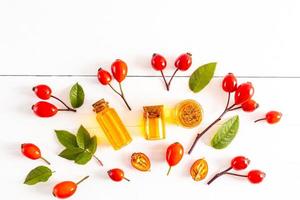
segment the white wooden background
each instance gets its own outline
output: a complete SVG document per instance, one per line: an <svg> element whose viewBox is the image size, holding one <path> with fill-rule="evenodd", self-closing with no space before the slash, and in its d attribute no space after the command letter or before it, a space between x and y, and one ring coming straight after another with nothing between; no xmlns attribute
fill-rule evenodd
<svg viewBox="0 0 300 200"><path fill-rule="evenodd" d="M0 117L1 125L0 154L0 173L1 199L53 199L51 192L54 183L65 180L78 180L87 174L92 177L81 185L72 199L181 199L185 198L196 199L295 199L300 182L299 135L299 93L298 88L300 84L299 55L300 40L299 36L300 2L296 0L259 0L245 1L235 0L219 1L215 0L149 1L130 0L126 1L30 0L0 0L0 71L1 99ZM166 146L179 140L187 149L193 140L196 132L202 129L222 111L225 103L226 95L221 89L220 85L223 75L231 71L239 77L238 82L252 81L255 87L255 98L261 105L257 112L248 114L240 113L241 121L240 131L233 143L225 150L214 150L207 144L218 126L211 130L201 141L191 156L186 155L181 163L173 169L169 178L165 175L168 167L164 159ZM204 108L205 117L200 127L190 130L167 124L167 140L151 142L143 139L141 133L142 105L163 104L170 108L180 101L187 98L193 98L200 102ZM159 74L148 65L153 51L166 55L169 65L166 74L171 74L174 70L172 63L179 54L188 51L193 53L193 68L184 73L180 72L179 76L188 75L201 64L213 61L218 61L216 76L207 88L197 95L190 92L187 86L188 77L175 77L170 92L166 92ZM85 125L93 134L97 134L101 141L97 154L103 161L105 166L101 169L94 160L82 167L56 156L63 149L54 136L54 129L64 129L75 131L81 124ZM84 87L86 95L85 105L75 113L59 113L54 118L42 119L34 116L30 108L38 100L31 91L32 86L42 83L48 84L52 87L54 94L68 101L68 92L71 86L78 81ZM99 128L90 104L103 97L118 110L134 139L131 145L119 151L112 150ZM122 102L109 88L101 86L97 81L95 74L100 66L108 69L111 62L117 58L123 59L128 63L130 76L124 82L124 91L134 111L128 112ZM237 155L247 155L252 161L249 169L258 168L268 173L265 181L259 185L251 185L247 180L231 177L223 177L208 187L205 182L217 171L227 167L231 158ZM32 142L40 146L45 157L51 161L51 168L56 172L49 182L33 186L23 185L24 177L29 170L44 163L40 161L32 161L23 157L20 152L20 143ZM141 151L147 153L152 161L152 173L142 173L133 169L129 163L131 152ZM209 164L209 173L206 181L194 182L189 175L189 168L193 161L204 156ZM284 112L280 124L272 126L265 123L253 124L253 120L260 117L272 108ZM123 168L131 182L114 183L106 177L106 170L114 167Z"/></svg>

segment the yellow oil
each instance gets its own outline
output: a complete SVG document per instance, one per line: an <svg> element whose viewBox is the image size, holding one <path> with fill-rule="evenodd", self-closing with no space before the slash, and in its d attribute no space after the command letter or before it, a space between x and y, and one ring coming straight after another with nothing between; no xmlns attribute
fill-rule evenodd
<svg viewBox="0 0 300 200"><path fill-rule="evenodd" d="M132 139L127 129L117 113L114 108L109 107L107 101L106 103L104 99L102 99L94 104L93 103L94 110L97 114L96 118L99 124L107 138L109 142L115 150L116 150L120 149L128 144L132 141Z"/></svg>
<svg viewBox="0 0 300 200"><path fill-rule="evenodd" d="M144 120L143 118L144 124L144 133L145 139L150 140L154 140L165 139L166 136L165 131L165 119L163 107L162 105L157 105L159 106L145 106L144 109Z"/></svg>

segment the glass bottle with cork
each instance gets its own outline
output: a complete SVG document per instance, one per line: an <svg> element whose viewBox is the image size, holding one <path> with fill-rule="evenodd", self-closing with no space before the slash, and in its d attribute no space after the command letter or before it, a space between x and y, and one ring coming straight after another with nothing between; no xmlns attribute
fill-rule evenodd
<svg viewBox="0 0 300 200"><path fill-rule="evenodd" d="M117 113L114 108L109 107L108 102L106 102L103 98L92 105L93 107L93 111L97 114L96 118L103 131L107 138L110 143L115 150L118 150L127 145L132 141L132 139L127 129Z"/></svg>

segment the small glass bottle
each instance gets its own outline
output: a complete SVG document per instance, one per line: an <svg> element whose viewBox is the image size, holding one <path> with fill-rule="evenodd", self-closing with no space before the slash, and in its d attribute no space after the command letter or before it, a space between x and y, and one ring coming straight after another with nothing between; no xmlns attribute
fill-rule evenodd
<svg viewBox="0 0 300 200"><path fill-rule="evenodd" d="M132 139L127 129L121 120L114 108L109 107L108 102L107 102L103 99L100 100L93 104L93 111L97 113L97 114L96 118L98 122L106 136L108 140L115 150L116 150L120 149L128 144L132 141Z"/></svg>
<svg viewBox="0 0 300 200"><path fill-rule="evenodd" d="M193 128L197 126L201 123L203 116L203 111L201 105L196 101L191 99L187 99L187 100L182 101L176 105L174 115L175 120L177 124L182 126L186 128Z"/></svg>
<svg viewBox="0 0 300 200"><path fill-rule="evenodd" d="M154 106L145 106L143 107L144 111L143 117L144 125L144 133L145 139L150 140L154 140L165 139L165 122L164 109L163 105L158 105Z"/></svg>

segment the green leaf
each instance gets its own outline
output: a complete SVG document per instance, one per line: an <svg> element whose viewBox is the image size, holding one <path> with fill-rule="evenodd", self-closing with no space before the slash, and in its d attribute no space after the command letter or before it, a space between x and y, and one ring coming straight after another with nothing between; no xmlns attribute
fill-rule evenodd
<svg viewBox="0 0 300 200"><path fill-rule="evenodd" d="M77 143L80 148L86 149L89 144L91 139L90 136L89 132L81 125L79 129L78 130L76 137L76 139Z"/></svg>
<svg viewBox="0 0 300 200"><path fill-rule="evenodd" d="M69 97L70 99L71 104L73 108L77 108L81 106L82 106L83 102L84 104L84 99L85 95L82 86L77 83L73 85L70 91Z"/></svg>
<svg viewBox="0 0 300 200"><path fill-rule="evenodd" d="M52 176L52 172L48 167L44 166L38 166L30 171L27 176L24 182L24 184L31 185L33 185L40 182L45 182Z"/></svg>
<svg viewBox="0 0 300 200"><path fill-rule="evenodd" d="M59 155L60 157L70 160L75 160L80 153L84 152L84 149L78 148L73 148L71 149L66 149L62 151Z"/></svg>
<svg viewBox="0 0 300 200"><path fill-rule="evenodd" d="M214 63L209 63L201 66L196 69L192 74L190 77L189 82L189 88L195 93L199 92L204 88L206 87L213 77L216 66L217 63L213 62Z"/></svg>
<svg viewBox="0 0 300 200"><path fill-rule="evenodd" d="M56 135L60 143L67 148L74 148L78 147L76 140L76 136L73 134L67 131L63 130L55 130Z"/></svg>
<svg viewBox="0 0 300 200"><path fill-rule="evenodd" d="M75 162L75 163L83 165L87 163L89 161L90 161L93 155L94 154L92 154L89 152L85 151L81 153L76 157Z"/></svg>
<svg viewBox="0 0 300 200"><path fill-rule="evenodd" d="M97 146L97 137L95 136L94 135L91 139L89 144L87 148L88 149L90 153L94 154L96 152Z"/></svg>
<svg viewBox="0 0 300 200"><path fill-rule="evenodd" d="M237 115L228 120L219 128L217 132L212 139L211 142L212 147L216 148L217 149L222 149L228 146L232 141L235 137L238 131L239 125L239 116Z"/></svg>

